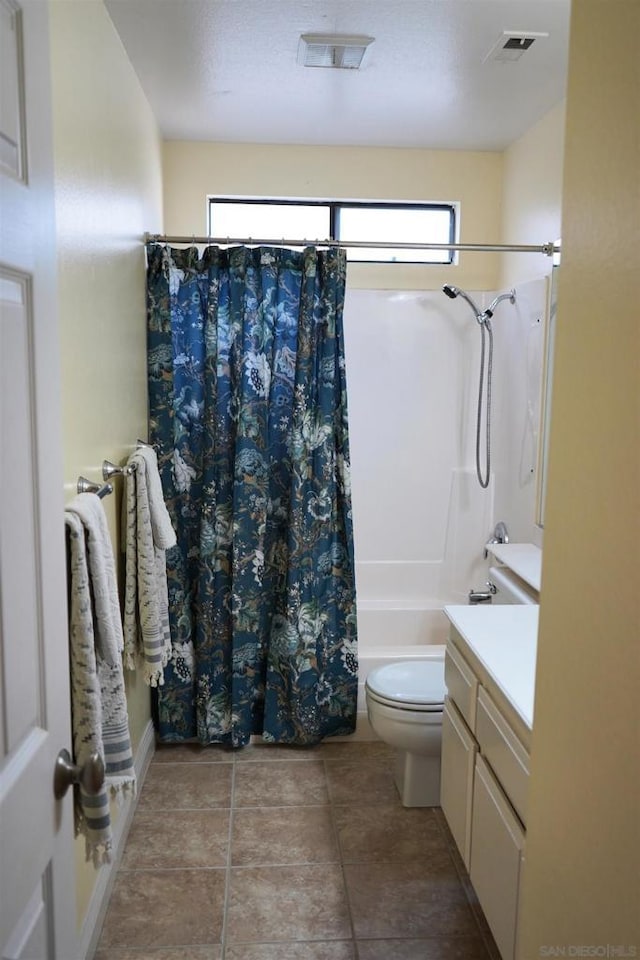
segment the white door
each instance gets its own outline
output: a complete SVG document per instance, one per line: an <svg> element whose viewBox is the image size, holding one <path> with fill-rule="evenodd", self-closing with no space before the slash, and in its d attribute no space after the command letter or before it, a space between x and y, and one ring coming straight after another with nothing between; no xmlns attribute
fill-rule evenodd
<svg viewBox="0 0 640 960"><path fill-rule="evenodd" d="M48 22L48 4L39 0L0 0L0 619L0 949L3 960L77 960L71 792L61 801L54 801L53 776L57 753L70 744L63 497L55 273L55 249Z"/></svg>

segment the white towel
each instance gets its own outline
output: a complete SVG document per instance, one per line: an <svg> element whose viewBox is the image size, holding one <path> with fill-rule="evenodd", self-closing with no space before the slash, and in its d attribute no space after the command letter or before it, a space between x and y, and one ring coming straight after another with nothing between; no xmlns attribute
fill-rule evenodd
<svg viewBox="0 0 640 960"><path fill-rule="evenodd" d="M164 669L171 656L166 563L165 551L176 544L176 537L165 505L155 451L149 447L140 447L130 457L127 465L133 468L128 474L125 505L125 548L126 552L124 622L125 667L135 670L138 662L142 658L144 680L152 686L164 685Z"/></svg>
<svg viewBox="0 0 640 960"><path fill-rule="evenodd" d="M142 473L146 481L154 543L157 549L165 551L176 544L176 536L165 504L163 491L158 466L157 456L153 448L149 446L142 446L133 453L129 461L137 463L136 474L140 470L139 459L144 461L145 469Z"/></svg>
<svg viewBox="0 0 640 960"><path fill-rule="evenodd" d="M85 835L87 859L91 859L96 867L111 860L112 838L109 797L127 790L135 791L135 779L121 658L122 638L114 560L102 503L94 494L79 494L69 505L65 513L69 547L69 618L73 745L75 762L82 766L91 753L97 751L105 762L105 784L97 795L89 795L78 786L75 797L75 833Z"/></svg>
<svg viewBox="0 0 640 960"><path fill-rule="evenodd" d="M85 529L88 547L88 560L96 617L96 644L102 658L112 664L119 662L123 646L123 633L113 552L105 513L101 500L94 494L78 494L67 507L67 511L75 513L80 519Z"/></svg>

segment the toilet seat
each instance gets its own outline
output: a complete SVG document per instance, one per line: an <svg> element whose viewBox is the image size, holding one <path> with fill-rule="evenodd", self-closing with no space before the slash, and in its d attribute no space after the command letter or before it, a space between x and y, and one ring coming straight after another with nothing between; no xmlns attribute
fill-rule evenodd
<svg viewBox="0 0 640 960"><path fill-rule="evenodd" d="M372 693L370 689L366 690L369 702L400 712L414 713L420 715L424 715L434 713L443 714L443 704L423 704L408 702L402 702L398 700L386 699L377 695Z"/></svg>
<svg viewBox="0 0 640 960"><path fill-rule="evenodd" d="M444 664L442 660L426 660L408 661L404 660L387 664L374 670L368 675L365 685L366 692L372 700L385 706L397 709L424 712L442 712L445 691Z"/></svg>

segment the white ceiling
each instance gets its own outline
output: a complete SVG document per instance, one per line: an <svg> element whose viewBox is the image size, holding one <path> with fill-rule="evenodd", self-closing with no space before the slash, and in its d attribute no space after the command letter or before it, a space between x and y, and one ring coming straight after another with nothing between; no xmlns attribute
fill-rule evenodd
<svg viewBox="0 0 640 960"><path fill-rule="evenodd" d="M566 78L570 0L106 0L106 6L152 107L164 138L232 142L358 145L493 150L503 150L563 98ZM305 68L296 62L300 34L321 32L375 36L359 71ZM548 32L548 39L540 39L515 63L482 62L504 30Z"/></svg>

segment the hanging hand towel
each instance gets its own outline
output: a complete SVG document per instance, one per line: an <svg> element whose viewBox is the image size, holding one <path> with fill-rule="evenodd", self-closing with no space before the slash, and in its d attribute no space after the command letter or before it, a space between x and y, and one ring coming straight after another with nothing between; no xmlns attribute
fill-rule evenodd
<svg viewBox="0 0 640 960"><path fill-rule="evenodd" d="M109 802L110 794L118 796L124 790L136 790L121 658L122 637L114 562L105 515L100 500L93 494L79 494L64 511L69 545L69 590L70 662L72 707L72 728L75 762L82 766L92 752L97 751L105 761L105 784L98 794L90 795L77 787L75 811L76 834L81 833L85 836L87 857L97 866L111 860L112 838Z"/></svg>
<svg viewBox="0 0 640 960"><path fill-rule="evenodd" d="M125 666L129 669L136 669L138 658L142 658L144 680L152 686L162 685L164 681L164 669L171 656L166 565L165 551L176 544L176 537L165 505L155 451L147 446L136 449L127 463L132 469L127 476L125 531L126 564L124 618Z"/></svg>

